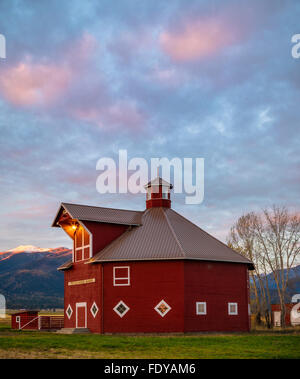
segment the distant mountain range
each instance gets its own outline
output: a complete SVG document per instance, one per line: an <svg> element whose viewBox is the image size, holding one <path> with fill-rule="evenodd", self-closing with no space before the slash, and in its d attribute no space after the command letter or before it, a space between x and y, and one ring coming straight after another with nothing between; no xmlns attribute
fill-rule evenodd
<svg viewBox="0 0 300 379"><path fill-rule="evenodd" d="M20 309L24 308L31 309L63 308L64 284L63 273L56 270L60 265L71 258L72 252L70 249L62 247L51 249L44 249L29 245L25 245L6 251L0 253L0 293L6 297L7 304L7 308L12 309ZM290 302L292 295L300 293L300 264L291 270L288 290L286 302ZM268 281L273 303L278 303L278 297L275 283L272 274L268 274Z"/></svg>
<svg viewBox="0 0 300 379"><path fill-rule="evenodd" d="M299 265L290 269L289 275L288 286L286 293L286 303L290 303L291 301L292 296L296 294L300 294L300 265ZM267 278L270 294L271 299L271 303L275 304L278 303L279 305L279 298L277 293L277 289L276 282L275 282L273 274L269 274L268 273ZM286 274L286 270L284 270L284 277Z"/></svg>
<svg viewBox="0 0 300 379"><path fill-rule="evenodd" d="M64 282L63 273L56 270L60 265L70 259L72 252L70 249L62 247L51 249L43 249L29 245L25 245L6 251L0 253L0 293L6 297L6 307L9 309L17 309L26 308L30 309L63 308L63 302Z"/></svg>

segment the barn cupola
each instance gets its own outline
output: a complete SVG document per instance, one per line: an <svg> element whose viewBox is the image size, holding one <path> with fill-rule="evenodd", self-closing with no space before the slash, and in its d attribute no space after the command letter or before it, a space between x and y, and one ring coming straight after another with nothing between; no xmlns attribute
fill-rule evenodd
<svg viewBox="0 0 300 379"><path fill-rule="evenodd" d="M146 196L146 207L147 209L155 207L163 207L170 208L171 206L170 190L173 188L173 185L167 182L158 176L158 177L149 182L145 187L146 191L147 191Z"/></svg>

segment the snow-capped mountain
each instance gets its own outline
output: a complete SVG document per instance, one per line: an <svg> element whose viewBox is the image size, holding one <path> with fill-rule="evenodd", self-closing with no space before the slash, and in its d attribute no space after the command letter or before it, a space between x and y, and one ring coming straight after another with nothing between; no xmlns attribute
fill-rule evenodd
<svg viewBox="0 0 300 379"><path fill-rule="evenodd" d="M28 253L32 254L37 253L50 253L55 254L58 256L67 256L71 254L71 250L67 248L63 247L53 248L41 248L31 245L21 245L17 247L6 251L0 252L0 262L3 260L8 259L17 254Z"/></svg>

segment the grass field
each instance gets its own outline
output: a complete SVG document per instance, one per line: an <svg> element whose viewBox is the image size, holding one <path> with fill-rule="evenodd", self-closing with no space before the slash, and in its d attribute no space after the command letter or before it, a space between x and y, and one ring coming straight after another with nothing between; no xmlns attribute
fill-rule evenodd
<svg viewBox="0 0 300 379"><path fill-rule="evenodd" d="M116 336L94 335L62 335L53 333L10 330L9 319L0 322L0 358L116 358L128 358L177 359L224 358L264 358L268 359L275 358L300 358L300 331L290 330L284 333L280 331L267 332L262 330L246 334L211 334L160 336Z"/></svg>

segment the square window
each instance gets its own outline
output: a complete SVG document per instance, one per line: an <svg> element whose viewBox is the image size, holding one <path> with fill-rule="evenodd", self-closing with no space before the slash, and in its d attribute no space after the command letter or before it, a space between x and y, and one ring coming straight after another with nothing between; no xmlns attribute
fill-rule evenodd
<svg viewBox="0 0 300 379"><path fill-rule="evenodd" d="M238 304L236 303L228 303L228 314L231 315L238 315Z"/></svg>
<svg viewBox="0 0 300 379"><path fill-rule="evenodd" d="M205 315L207 314L206 303L207 302L196 302L196 314L199 315Z"/></svg>
<svg viewBox="0 0 300 379"><path fill-rule="evenodd" d="M113 270L113 285L116 286L129 286L130 284L130 267L128 266L123 266L121 267L114 267Z"/></svg>

